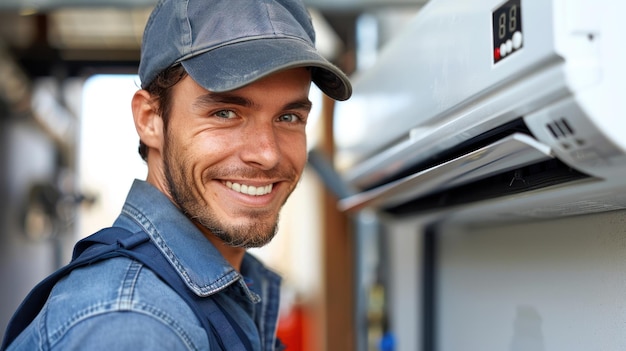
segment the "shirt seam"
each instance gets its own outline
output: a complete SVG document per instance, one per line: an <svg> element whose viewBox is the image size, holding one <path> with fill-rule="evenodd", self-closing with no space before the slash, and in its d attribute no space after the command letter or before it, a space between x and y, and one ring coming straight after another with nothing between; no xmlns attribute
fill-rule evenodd
<svg viewBox="0 0 626 351"><path fill-rule="evenodd" d="M150 304L136 302L127 308L123 309L112 307L116 305L116 301L111 301L107 302L102 302L88 307L78 311L73 315L48 338L48 345L50 350L63 339L70 331L89 319L119 312L130 313L138 313L149 317L169 328L186 346L188 350L197 350L199 349L194 343L190 335L188 335L182 326L177 322L175 318L165 311Z"/></svg>
<svg viewBox="0 0 626 351"><path fill-rule="evenodd" d="M131 260L126 271L125 277L122 279L122 283L119 291L118 296L117 309L123 310L132 308L133 300L136 284L140 274L143 264L133 260Z"/></svg>

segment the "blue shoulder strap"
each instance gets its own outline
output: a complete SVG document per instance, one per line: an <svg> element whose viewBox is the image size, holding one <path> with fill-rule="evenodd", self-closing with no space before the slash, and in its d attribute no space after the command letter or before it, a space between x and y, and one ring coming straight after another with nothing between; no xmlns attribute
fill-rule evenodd
<svg viewBox="0 0 626 351"><path fill-rule="evenodd" d="M67 265L58 270L40 283L29 293L9 322L0 350L5 350L16 337L34 320L45 303L54 285L73 269L84 266L109 258L119 256L129 257L142 263L150 269L180 295L184 299L194 312L207 333L212 350L252 351L252 347L246 335L228 313L211 297L200 297L189 290L181 278L157 248L151 243L148 235L142 231L133 233L118 227L111 227L102 230L78 242L75 246L72 261Z"/></svg>

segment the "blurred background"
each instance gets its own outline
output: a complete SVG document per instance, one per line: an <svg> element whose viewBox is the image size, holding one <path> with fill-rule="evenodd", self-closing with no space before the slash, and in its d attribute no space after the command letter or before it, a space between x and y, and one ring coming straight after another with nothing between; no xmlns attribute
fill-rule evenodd
<svg viewBox="0 0 626 351"><path fill-rule="evenodd" d="M111 223L116 217L134 178L145 179L146 168L136 151L138 143L130 111L130 99L140 84L136 75L142 31L155 0L0 0L0 330L4 330L10 316L29 290L41 279L68 261L75 241ZM355 350L354 238L349 234L350 220L335 210L336 196L327 190L312 169L307 169L303 181L286 206L281 218L280 232L273 244L253 252L285 277L282 310L281 335L291 350ZM424 3L416 0L307 0L317 33L317 46L325 56L349 74L373 64L379 49ZM315 107L309 127L309 146L332 156L332 103L316 90L311 93ZM380 296L373 308L373 346L382 330Z"/></svg>
<svg viewBox="0 0 626 351"><path fill-rule="evenodd" d="M353 78L356 92L350 101L335 103L313 88L311 95L314 106L308 127L310 158L302 181L283 209L277 237L269 246L251 251L285 277L279 334L290 351L470 351L626 350L626 190L626 126L623 101L626 51L621 44L625 3L604 0L305 0L313 18L319 51ZM69 261L73 243L114 221L134 178L145 179L146 167L137 152L138 141L130 113L130 99L140 84L136 75L142 31L155 0L0 0L0 331L29 290L44 277ZM464 184L457 177L473 176L465 167L483 155L474 151L497 144L490 152L506 152L499 143L513 132L531 145L532 151L543 150L534 162L512 161L513 167L488 171L510 154L473 169L480 175ZM525 33L515 48L494 38ZM425 174L410 186L385 193L385 188ZM347 198L357 204L343 212L338 209ZM373 206L358 207L374 192ZM460 161L440 170L449 161Z"/></svg>

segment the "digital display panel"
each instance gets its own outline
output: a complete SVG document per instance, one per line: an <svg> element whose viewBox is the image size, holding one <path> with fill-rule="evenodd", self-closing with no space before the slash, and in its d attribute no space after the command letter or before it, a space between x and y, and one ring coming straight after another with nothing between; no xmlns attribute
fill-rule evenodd
<svg viewBox="0 0 626 351"><path fill-rule="evenodd" d="M492 55L494 64L508 57L523 47L523 38L521 10L521 0L509 0L496 9L492 12L493 44L493 51Z"/></svg>

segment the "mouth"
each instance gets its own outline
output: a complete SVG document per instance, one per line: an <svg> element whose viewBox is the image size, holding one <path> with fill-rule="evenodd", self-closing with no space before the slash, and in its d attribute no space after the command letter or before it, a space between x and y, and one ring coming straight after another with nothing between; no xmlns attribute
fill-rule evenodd
<svg viewBox="0 0 626 351"><path fill-rule="evenodd" d="M224 184L230 189L237 192L248 195L255 196L260 196L268 194L272 192L273 183L266 185L257 186L251 185L242 184L229 181L225 181Z"/></svg>

